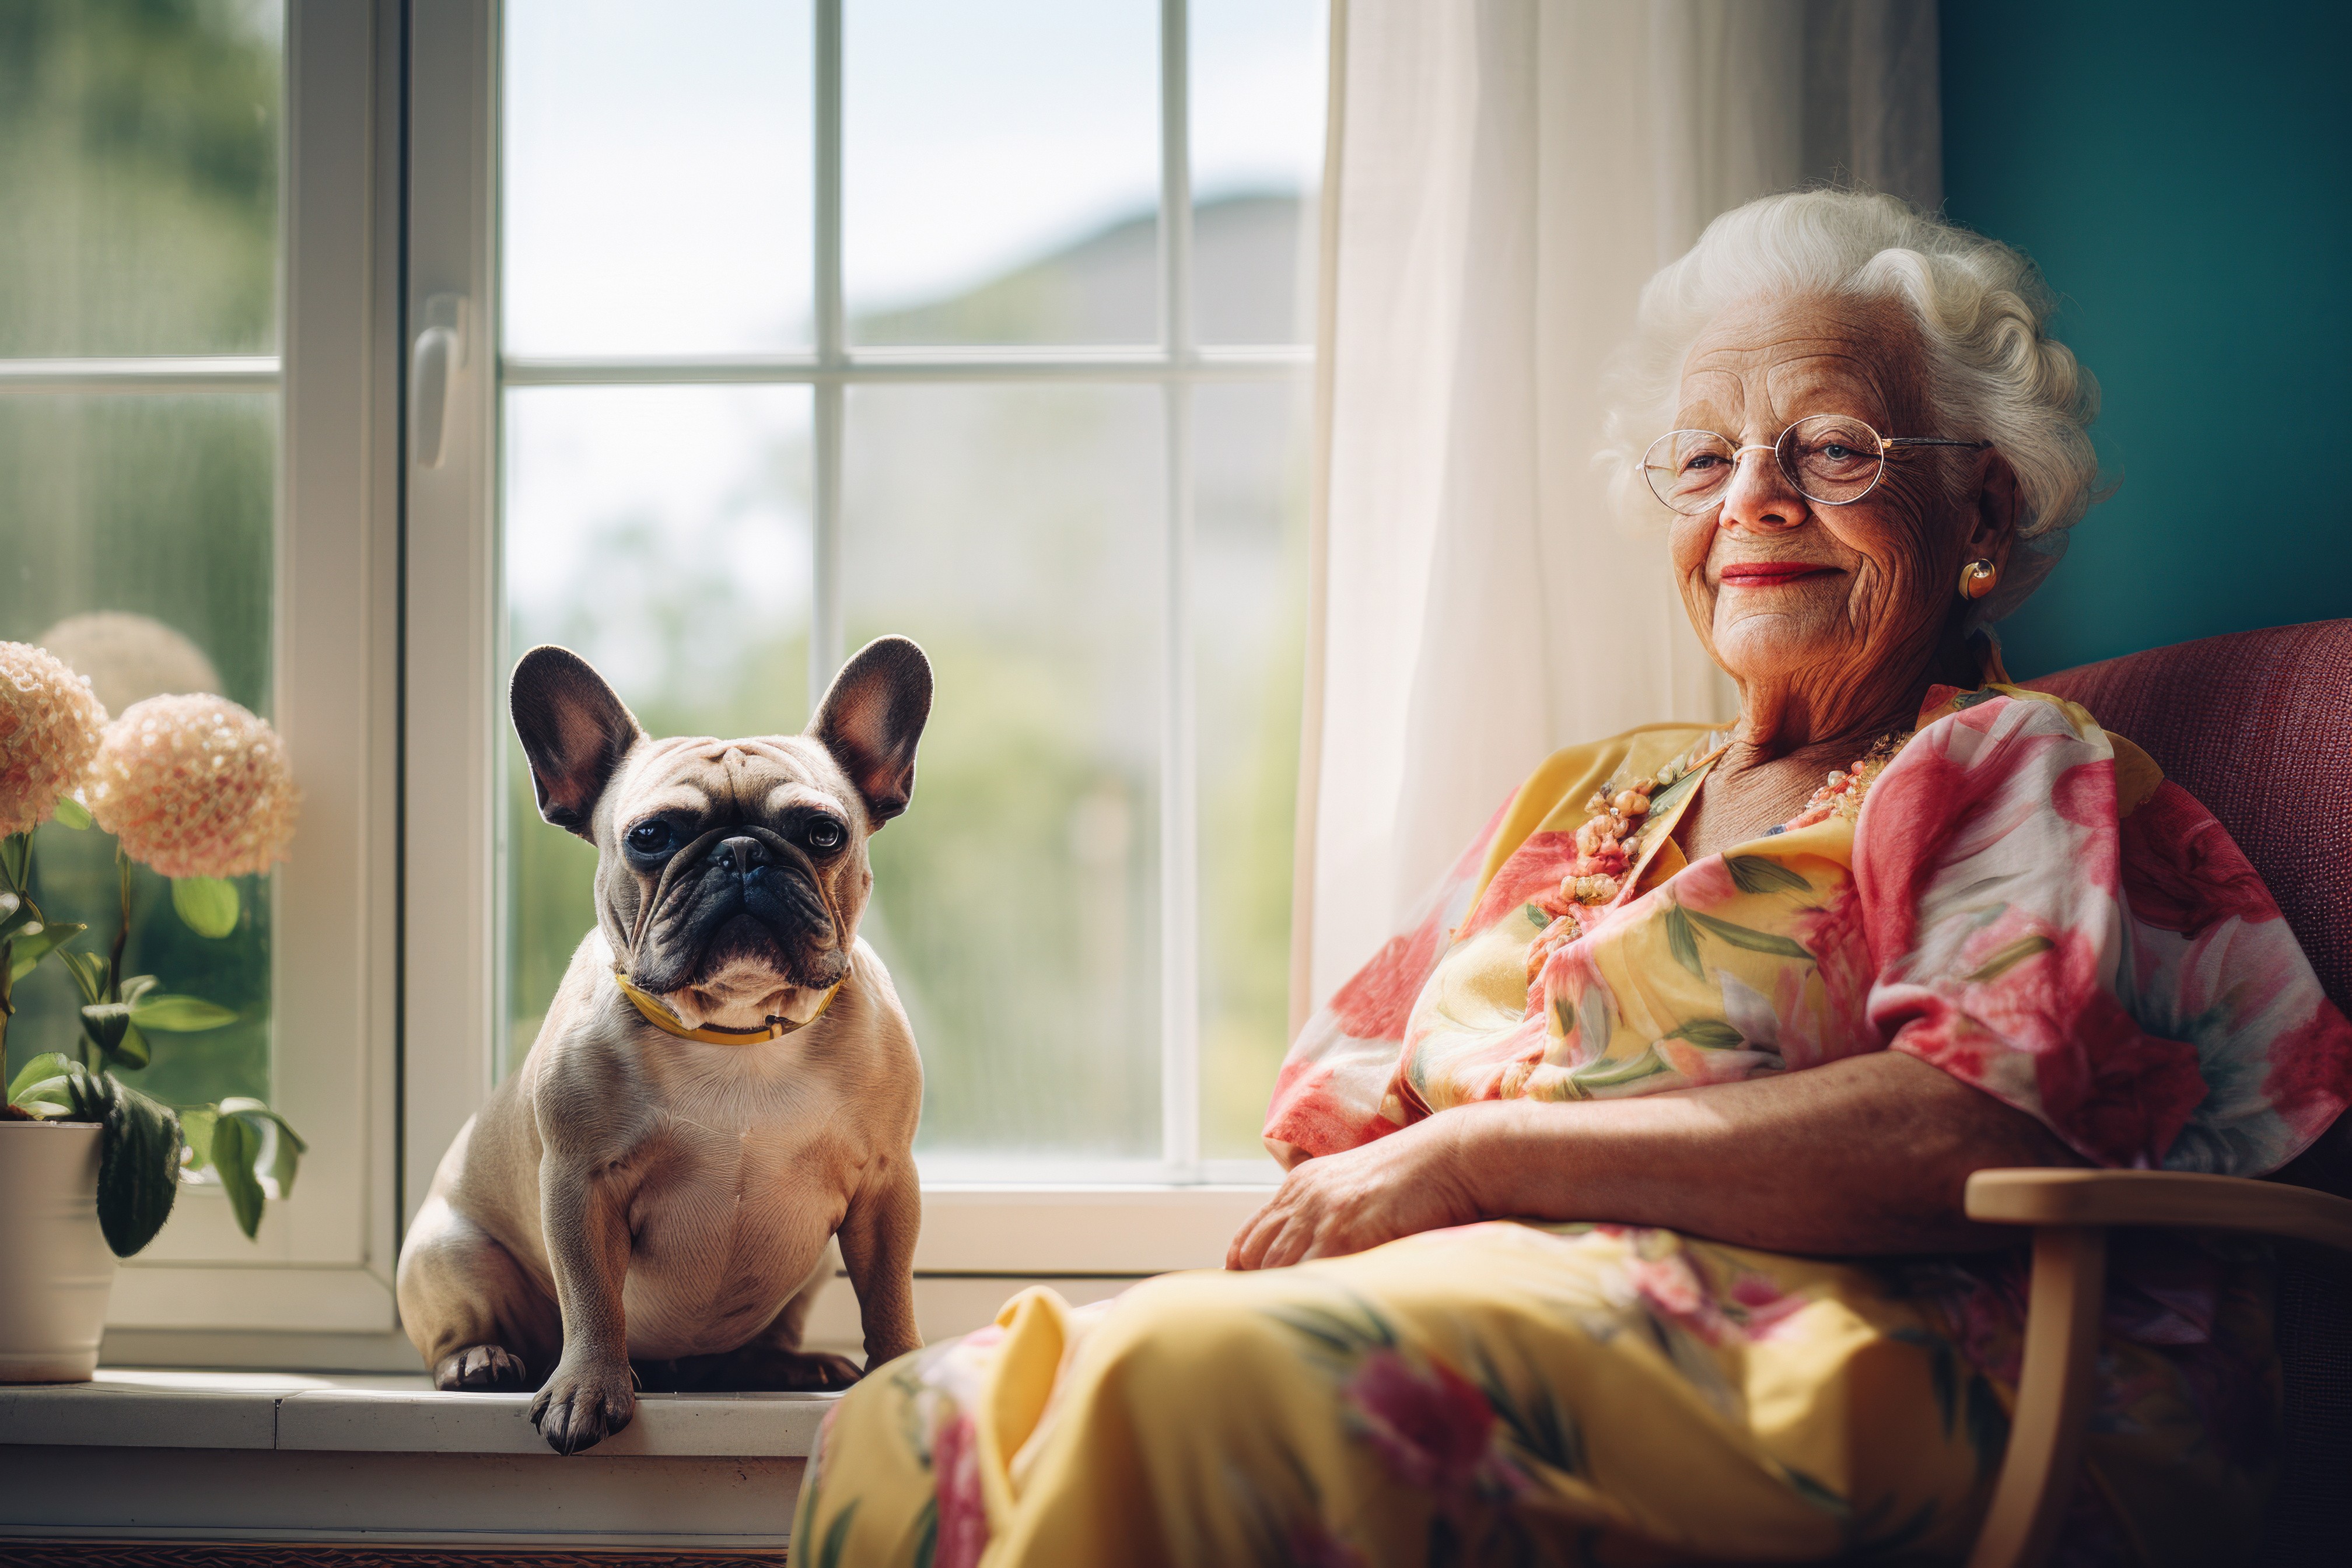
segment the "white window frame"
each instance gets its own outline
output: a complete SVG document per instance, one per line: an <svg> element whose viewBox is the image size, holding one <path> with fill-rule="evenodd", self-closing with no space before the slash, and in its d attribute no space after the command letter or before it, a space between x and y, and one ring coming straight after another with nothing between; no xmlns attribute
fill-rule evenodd
<svg viewBox="0 0 2352 1568"><path fill-rule="evenodd" d="M918 1268L940 1273L1127 1274L1222 1264L1224 1237L1264 1198L1276 1172L1270 1161L1205 1160L1200 1151L1197 767L1193 626L1192 388L1227 380L1307 383L1315 363L1308 345L1203 346L1193 333L1186 0L1160 0L1161 325L1157 345L1132 349L858 349L848 344L841 268L843 0L814 0L815 349L804 353L555 358L499 354L497 234L501 26L498 0L415 0L412 8L407 304L413 344L429 297L462 295L470 352L449 386L445 458L436 470L408 469L404 1215L414 1214L443 1150L491 1088L499 999L499 851L496 778L504 723L497 524L499 398L504 386L697 384L809 385L814 400L812 706L843 658L841 468L845 389L866 384L1074 383L1158 385L1164 400L1168 476L1161 517L1166 584L1160 643L1162 1157L1077 1170L1077 1182L926 1182L929 1202Z"/></svg>
<svg viewBox="0 0 2352 1568"><path fill-rule="evenodd" d="M271 1101L310 1142L292 1195L268 1203L256 1241L239 1233L216 1183L184 1185L165 1231L117 1273L109 1315L108 1360L209 1359L198 1331L236 1338L245 1353L287 1330L379 1340L394 1329L396 902L397 473L383 461L398 413L375 379L383 353L399 341L376 280L397 269L396 226L383 222L397 143L377 74L397 36L397 5L288 1L284 30L278 355L0 361L0 395L278 392L280 410L272 632L275 713L305 800L293 855L271 878Z"/></svg>

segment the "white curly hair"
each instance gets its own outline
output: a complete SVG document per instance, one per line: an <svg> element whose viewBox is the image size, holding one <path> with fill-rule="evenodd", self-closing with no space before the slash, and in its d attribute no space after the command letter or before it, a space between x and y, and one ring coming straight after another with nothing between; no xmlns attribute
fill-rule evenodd
<svg viewBox="0 0 2352 1568"><path fill-rule="evenodd" d="M1761 198L1717 216L1689 252L1654 275L1640 295L1634 339L1613 373L1601 455L1619 510L1629 516L1658 514L1639 468L1645 447L1675 420L1683 366L1691 345L1726 307L1760 297L1813 295L1899 300L1921 331L1936 430L1921 433L1990 441L2015 472L2021 494L2018 543L1996 592L1975 606L1970 625L1999 619L2015 610L2059 562L2068 530L2104 495L2087 428L2097 413L2097 382L2046 329L2056 300L2032 262L2020 252L1885 195L1818 188Z"/></svg>

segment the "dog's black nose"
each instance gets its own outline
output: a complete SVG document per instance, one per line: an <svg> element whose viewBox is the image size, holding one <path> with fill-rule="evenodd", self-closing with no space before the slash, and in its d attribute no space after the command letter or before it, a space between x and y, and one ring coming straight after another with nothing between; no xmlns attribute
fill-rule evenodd
<svg viewBox="0 0 2352 1568"><path fill-rule="evenodd" d="M739 836L723 839L713 852L713 858L719 867L742 874L769 862L769 850L759 839L747 836Z"/></svg>

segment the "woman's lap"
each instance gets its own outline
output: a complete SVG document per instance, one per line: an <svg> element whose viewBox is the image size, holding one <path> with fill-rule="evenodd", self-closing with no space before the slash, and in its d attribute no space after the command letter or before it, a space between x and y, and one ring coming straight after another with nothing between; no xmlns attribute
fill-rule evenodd
<svg viewBox="0 0 2352 1568"><path fill-rule="evenodd" d="M1155 1279L1101 1307L1070 1310L1042 1291L1016 1299L994 1329L902 1359L854 1389L828 1421L793 1537L817 1566L919 1563L964 1568L992 1541L992 1563L1405 1563L1545 1560L1572 1548L1597 1561L1796 1560L1905 1548L1957 1556L1972 1535L2005 1432L2001 1395L1957 1355L1933 1311L1874 1270L1690 1241L1668 1232L1489 1224L1416 1237L1359 1256L1256 1274L1199 1273Z"/></svg>

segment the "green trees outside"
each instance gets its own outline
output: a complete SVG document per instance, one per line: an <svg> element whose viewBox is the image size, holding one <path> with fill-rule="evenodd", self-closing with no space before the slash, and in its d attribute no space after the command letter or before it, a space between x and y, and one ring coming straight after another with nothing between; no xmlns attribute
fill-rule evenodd
<svg viewBox="0 0 2352 1568"><path fill-rule="evenodd" d="M279 7L252 0L0 0L0 358L271 353L277 345ZM67 616L101 609L144 615L193 640L216 669L222 694L268 714L278 400L262 395L34 395L0 397L0 639L33 641ZM186 1040L162 1065L130 1078L161 1098L188 1100L269 1092L268 900L248 896L237 928L224 941L198 937L173 916L164 881L139 867L128 965L236 1008L237 1023ZM106 841L51 823L36 836L36 872L44 899L68 910L110 907L115 870ZM71 1048L80 998L58 964L28 975L8 1045L14 1066L43 1049Z"/></svg>

